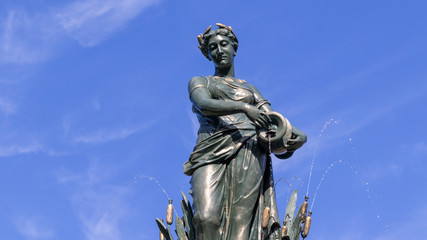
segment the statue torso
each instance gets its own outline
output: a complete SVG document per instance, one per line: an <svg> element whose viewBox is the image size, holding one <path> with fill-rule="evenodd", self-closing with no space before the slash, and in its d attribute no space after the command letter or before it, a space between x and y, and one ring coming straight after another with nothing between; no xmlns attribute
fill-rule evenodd
<svg viewBox="0 0 427 240"><path fill-rule="evenodd" d="M255 98L253 93L244 80L216 77L204 77L206 80L206 86L212 98L214 99L226 101L233 101L244 102L250 104L254 104ZM255 129L254 125L244 113L237 113L218 116L209 116L202 113L193 107L193 110L197 115L200 126L197 143L223 127L229 127L237 124L242 125Z"/></svg>

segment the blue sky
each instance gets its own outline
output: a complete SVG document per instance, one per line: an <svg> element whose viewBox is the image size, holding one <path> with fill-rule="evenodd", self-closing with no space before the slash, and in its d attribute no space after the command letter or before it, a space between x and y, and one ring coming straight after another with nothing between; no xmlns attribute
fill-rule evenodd
<svg viewBox="0 0 427 240"><path fill-rule="evenodd" d="M427 224L426 184L427 132L427 27L427 2L422 0L396 1L257 1L75 0L59 1L45 0L23 1L0 0L0 193L0 239L86 239L90 240L157 239L159 234L153 218L164 217L168 199L157 184L142 176L155 177L177 204L182 190L188 192L190 179L182 173L182 165L188 158L194 146L198 126L188 98L187 83L192 76L213 74L213 65L198 51L196 36L208 26L220 22L232 26L240 42L236 60L236 76L255 85L272 104L273 109L281 113L308 135L308 143L289 160L274 159L275 179L283 178L300 193L299 204L306 192L311 163L314 158L313 172L309 189L310 205L323 174L330 167L317 193L313 209L313 222L309 239L357 240L361 239L388 240L418 238ZM290 188L283 180L277 183L278 212L283 216Z"/></svg>

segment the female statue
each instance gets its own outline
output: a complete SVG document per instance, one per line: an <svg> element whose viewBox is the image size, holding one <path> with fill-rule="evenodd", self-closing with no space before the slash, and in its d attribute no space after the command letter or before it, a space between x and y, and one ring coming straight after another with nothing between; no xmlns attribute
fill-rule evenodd
<svg viewBox="0 0 427 240"><path fill-rule="evenodd" d="M231 27L220 24L216 24L220 28L213 30L209 26L205 33L198 36L201 50L205 57L214 62L215 68L215 76L201 77L193 77L189 83L189 91L190 99L193 104L193 112L197 115L200 125L196 145L189 159L184 165L184 173L191 176L191 194L193 198L194 223L198 240L218 240L222 239L233 240L258 240L267 234L272 238L280 225L277 213L271 167L271 163L268 158L268 150L260 144L257 138L257 129L267 129L271 122L268 113L273 111L268 102L255 87L243 80L236 78L234 72L234 60L238 46L238 41ZM306 136L292 126L292 137L286 144L288 152L278 158L287 158L306 141ZM262 213L267 206L271 208L270 221L265 234L261 226Z"/></svg>

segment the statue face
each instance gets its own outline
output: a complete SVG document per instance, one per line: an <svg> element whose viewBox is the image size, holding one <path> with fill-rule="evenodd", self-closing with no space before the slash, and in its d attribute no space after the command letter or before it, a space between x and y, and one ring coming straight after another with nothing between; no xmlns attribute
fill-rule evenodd
<svg viewBox="0 0 427 240"><path fill-rule="evenodd" d="M234 61L235 51L232 45L232 44L231 40L227 37L222 35L215 35L210 38L208 46L209 53L216 67L221 68L231 67L233 65Z"/></svg>

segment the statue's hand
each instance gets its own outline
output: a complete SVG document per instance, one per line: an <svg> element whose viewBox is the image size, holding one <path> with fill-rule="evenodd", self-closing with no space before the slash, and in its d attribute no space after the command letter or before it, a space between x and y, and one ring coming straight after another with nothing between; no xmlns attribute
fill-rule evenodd
<svg viewBox="0 0 427 240"><path fill-rule="evenodd" d="M304 143L298 136L297 138L293 139L289 139L287 142L287 150L290 151L294 151L300 148Z"/></svg>
<svg viewBox="0 0 427 240"><path fill-rule="evenodd" d="M251 105L248 105L245 112L248 117L258 128L263 129L268 129L269 124L270 126L271 121L270 117L266 114L266 112L259 109Z"/></svg>
<svg viewBox="0 0 427 240"><path fill-rule="evenodd" d="M289 151L294 151L301 147L307 140L307 138L306 134L305 134L296 128L294 126L292 130L292 135L291 139L288 140L286 145L287 145L288 152Z"/></svg>

